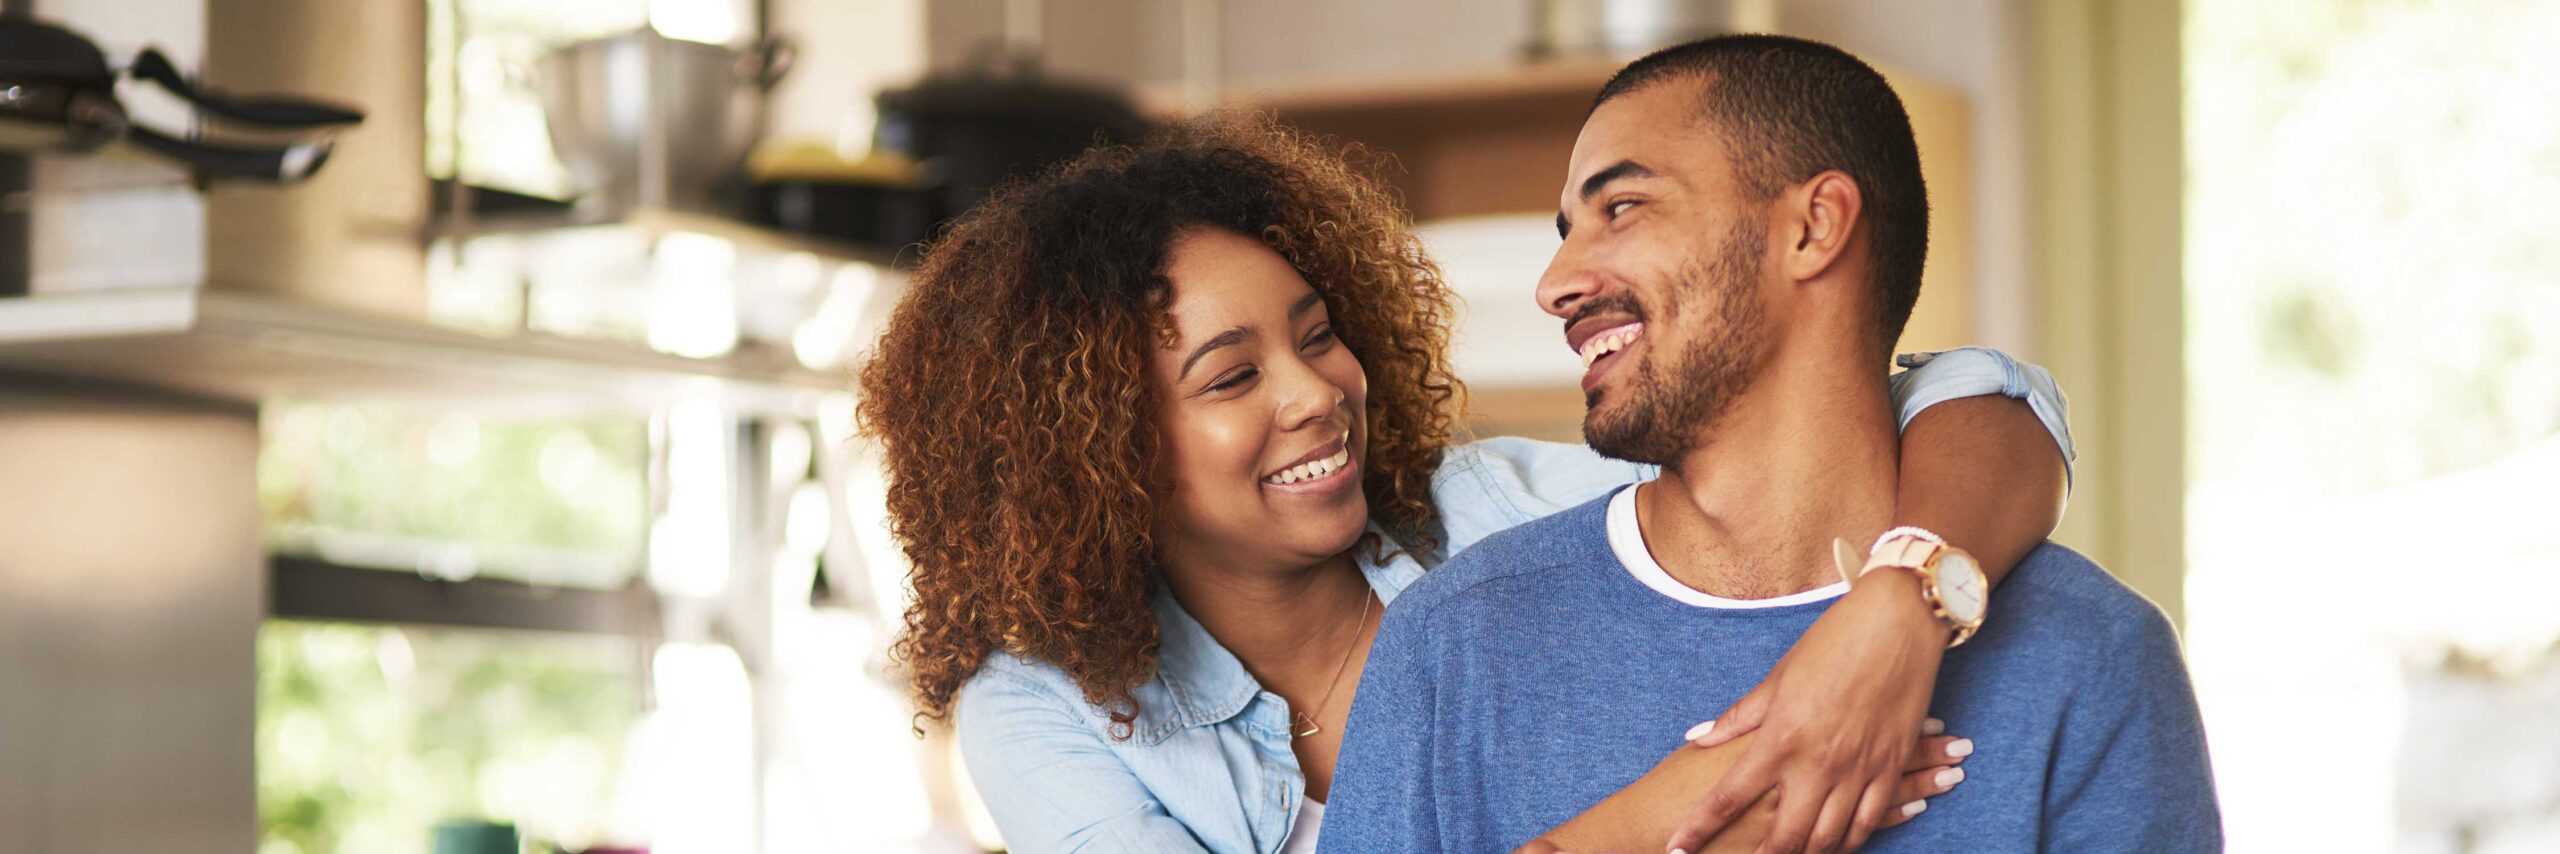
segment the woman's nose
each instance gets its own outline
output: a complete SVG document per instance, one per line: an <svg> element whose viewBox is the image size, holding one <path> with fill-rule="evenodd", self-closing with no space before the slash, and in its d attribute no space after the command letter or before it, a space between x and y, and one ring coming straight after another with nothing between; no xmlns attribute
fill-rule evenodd
<svg viewBox="0 0 2560 854"><path fill-rule="evenodd" d="M1345 392L1303 360L1293 359L1272 371L1279 385L1278 426L1284 429L1295 429L1331 416L1340 408L1345 399Z"/></svg>

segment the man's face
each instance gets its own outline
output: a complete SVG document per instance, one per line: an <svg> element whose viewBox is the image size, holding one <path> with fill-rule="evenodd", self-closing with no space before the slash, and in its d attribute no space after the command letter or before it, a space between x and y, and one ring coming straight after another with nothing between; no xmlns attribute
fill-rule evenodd
<svg viewBox="0 0 2560 854"><path fill-rule="evenodd" d="M1577 139L1560 202L1559 227L1565 239L1537 287L1541 309L1566 321L1566 343L1585 360L1586 442L1605 455L1638 462L1674 464L1747 387L1766 337L1761 274L1767 246L1767 204L1753 202L1732 168L1723 138L1696 117L1703 82L1670 79L1615 98L1595 110Z"/></svg>

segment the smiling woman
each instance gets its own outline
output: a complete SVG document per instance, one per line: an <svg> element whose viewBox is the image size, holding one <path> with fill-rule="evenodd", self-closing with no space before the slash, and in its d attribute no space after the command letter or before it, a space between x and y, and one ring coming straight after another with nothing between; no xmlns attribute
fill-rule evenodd
<svg viewBox="0 0 2560 854"><path fill-rule="evenodd" d="M1428 481L1451 431L1449 403L1458 390L1445 365L1447 294L1385 190L1302 139L1266 125L1201 123L1144 157L1127 149L1092 154L1052 179L998 195L940 241L919 271L863 377L865 424L887 444L893 528L914 561L917 601L898 649L929 718L946 717L960 687L992 652L1005 651L1052 663L1075 677L1083 700L1107 708L1122 729L1136 721L1134 688L1154 673L1159 638L1147 596L1159 551L1160 454L1198 447L1159 428L1158 406L1205 406L1236 391L1209 385L1253 383L1235 349L1217 340L1233 323L1209 326L1171 367L1148 355L1179 342L1185 329L1167 323L1170 261L1217 271L1230 255L1174 251L1174 232L1200 233L1208 250L1249 243L1261 256L1240 262L1291 280L1323 301L1331 332L1366 358L1349 362L1352 374L1377 386L1359 423L1362 516L1416 549L1435 543ZM1246 485L1290 460L1246 472Z"/></svg>

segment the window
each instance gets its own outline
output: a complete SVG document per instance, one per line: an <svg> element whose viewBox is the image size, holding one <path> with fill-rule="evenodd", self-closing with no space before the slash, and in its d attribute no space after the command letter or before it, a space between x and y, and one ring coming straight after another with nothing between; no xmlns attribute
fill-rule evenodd
<svg viewBox="0 0 2560 854"><path fill-rule="evenodd" d="M509 419L465 411L278 401L262 407L259 487L269 548L278 553L318 558L332 564L408 571L456 581L486 575L542 585L610 589L629 583L641 565L649 514L647 420L627 417Z"/></svg>
<svg viewBox="0 0 2560 854"><path fill-rule="evenodd" d="M2187 4L2187 367L2190 389L2188 636L2234 850L2560 851L2560 528L2550 485L2560 478L2560 150L2560 55L2550 50L2560 2L2449 3L2201 0Z"/></svg>
<svg viewBox="0 0 2560 854"><path fill-rule="evenodd" d="M436 825L459 819L511 823L527 838L577 851L601 842L646 838L614 807L625 786L630 733L642 716L645 651L630 639L562 634L368 626L277 620L260 630L257 749L263 854L316 854L341 851L426 852Z"/></svg>

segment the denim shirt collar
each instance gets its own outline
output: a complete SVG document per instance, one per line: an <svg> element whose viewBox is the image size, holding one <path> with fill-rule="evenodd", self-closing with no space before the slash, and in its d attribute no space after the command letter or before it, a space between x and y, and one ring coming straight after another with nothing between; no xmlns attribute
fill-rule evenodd
<svg viewBox="0 0 2560 854"><path fill-rule="evenodd" d="M1139 704L1131 739L1142 744L1156 744L1180 729L1222 723L1241 713L1263 689L1235 656L1205 630L1174 598L1167 585L1158 584L1151 603L1158 620L1160 641L1157 676L1133 692ZM1364 542L1355 548L1355 559L1384 607L1426 570L1426 560L1436 564L1436 555L1417 554L1405 549L1373 523L1368 531L1377 538L1377 549Z"/></svg>

